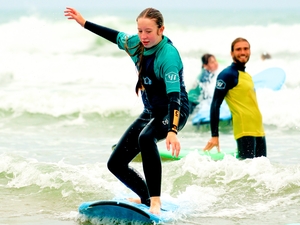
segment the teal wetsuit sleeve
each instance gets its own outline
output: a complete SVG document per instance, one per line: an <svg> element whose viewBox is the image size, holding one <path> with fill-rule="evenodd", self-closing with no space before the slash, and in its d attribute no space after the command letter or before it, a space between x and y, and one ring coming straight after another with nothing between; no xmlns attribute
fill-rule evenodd
<svg viewBox="0 0 300 225"><path fill-rule="evenodd" d="M180 117L180 106L181 102L180 95L180 80L179 73L183 66L181 60L177 51L173 46L169 46L166 50L166 52L162 54L162 58L157 59L162 61L161 68L162 70L160 74L162 75L166 86L166 91L168 95L169 101L169 119L170 117L169 127L168 131L171 131L177 134L178 130L178 126Z"/></svg>
<svg viewBox="0 0 300 225"><path fill-rule="evenodd" d="M178 52L173 45L169 44L165 44L163 48L157 53L155 64L155 73L158 77L158 79L163 79L166 86L166 92L168 96L169 102L168 106L169 122L169 129L167 130L177 134L178 130L178 126L180 117L180 107L181 103L180 94L181 89L180 88L180 79L179 75L183 69L183 65L180 57Z"/></svg>
<svg viewBox="0 0 300 225"><path fill-rule="evenodd" d="M136 64L138 60L137 55L134 55L136 48L140 41L138 35L130 35L126 33L122 32L119 32L117 36L117 44L120 50L125 50L125 46L127 45L129 53L132 55L131 58L134 62Z"/></svg>
<svg viewBox="0 0 300 225"><path fill-rule="evenodd" d="M162 50L161 48L161 50L157 56L155 64L155 74L157 74L158 78L159 79L163 79L165 83L166 87L166 90L167 94L174 92L180 92L180 83L179 72L182 70L183 66L181 59L178 52L172 45L168 44L166 44Z"/></svg>
<svg viewBox="0 0 300 225"><path fill-rule="evenodd" d="M135 52L136 48L135 48L138 44L140 42L138 36L139 35L131 35L123 32L119 32L118 36L117 37L117 44L120 49L125 50L125 46L126 44L131 54L133 54Z"/></svg>

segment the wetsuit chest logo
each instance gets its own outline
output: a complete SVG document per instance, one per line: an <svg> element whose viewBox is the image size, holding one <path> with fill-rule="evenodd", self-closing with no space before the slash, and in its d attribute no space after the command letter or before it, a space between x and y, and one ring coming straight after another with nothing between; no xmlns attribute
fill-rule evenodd
<svg viewBox="0 0 300 225"><path fill-rule="evenodd" d="M144 84L145 85L152 85L152 81L149 77L145 77L143 78Z"/></svg>
<svg viewBox="0 0 300 225"><path fill-rule="evenodd" d="M168 125L169 123L168 119L166 119L162 121L163 126L164 125Z"/></svg>

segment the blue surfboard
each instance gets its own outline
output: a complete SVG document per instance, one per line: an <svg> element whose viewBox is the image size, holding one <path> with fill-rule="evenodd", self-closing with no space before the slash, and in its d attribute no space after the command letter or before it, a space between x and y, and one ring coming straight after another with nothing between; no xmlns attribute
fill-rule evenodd
<svg viewBox="0 0 300 225"><path fill-rule="evenodd" d="M198 112L194 117L192 120L192 124L195 125L204 124L208 124L210 121L210 108L206 107L207 108L201 108ZM230 110L226 102L224 101L223 101L220 107L220 121L227 121L231 120L232 115L231 114Z"/></svg>
<svg viewBox="0 0 300 225"><path fill-rule="evenodd" d="M162 201L162 207L160 215L154 215L149 212L149 207L143 204L139 204L128 201L124 199L119 200L103 200L92 202L86 202L82 203L79 207L79 213L89 220L96 220L104 224L113 224L130 222L130 224L134 223L143 224L147 224L162 223L171 221L173 216L170 213L174 212L177 208L177 206L173 204Z"/></svg>
<svg viewBox="0 0 300 225"><path fill-rule="evenodd" d="M274 91L277 91L281 89L285 81L286 77L284 70L278 67L273 67L264 70L260 72L252 77L254 84L256 90L265 88L266 89L270 89ZM210 107L207 107L207 105L210 105L210 102L206 104L205 103L206 107L202 107L198 109L200 110L195 115L192 120L192 124L195 125L206 124L210 122ZM228 106L226 102L224 100L220 108L220 121L230 121L232 117ZM206 101L211 101L211 99L210 99Z"/></svg>
<svg viewBox="0 0 300 225"><path fill-rule="evenodd" d="M280 90L285 81L286 77L284 70L278 67L273 67L264 70L257 74L252 77L255 87L255 89L259 89L264 88L270 89L276 91Z"/></svg>

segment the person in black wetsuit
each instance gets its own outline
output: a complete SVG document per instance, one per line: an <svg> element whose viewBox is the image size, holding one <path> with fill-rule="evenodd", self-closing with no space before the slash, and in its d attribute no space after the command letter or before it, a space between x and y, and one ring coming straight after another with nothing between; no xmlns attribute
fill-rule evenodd
<svg viewBox="0 0 300 225"><path fill-rule="evenodd" d="M224 97L228 105L232 114L233 127L234 137L237 143L239 158L243 159L256 157L267 156L267 151L265 135L262 118L262 115L259 109L252 77L245 71L245 66L250 57L250 44L245 38L236 38L231 45L231 54L233 62L230 66L226 68L218 75L210 113L211 133L212 137L204 148L204 150L209 150L216 146L220 151L219 140L219 128L218 130L220 107Z"/></svg>
<svg viewBox="0 0 300 225"><path fill-rule="evenodd" d="M138 71L138 79L135 92L141 94L144 105L144 109L140 116L132 123L117 144L108 162L108 169L122 182L139 196L139 199L131 199L132 201L146 204L150 206L150 212L156 214L160 214L161 200L160 202L161 186L161 176L162 176L160 155L157 146L157 142L166 138L166 145L168 150L172 149L172 155L178 156L180 151L180 143L177 136L177 132L183 128L188 118L189 112L188 98L183 78L183 65L179 54L177 50L173 45L169 38L163 35L164 28L163 17L161 13L157 10L152 8L148 8L142 11L136 20L137 22L138 35L131 35L98 25L85 20L77 10L68 7L64 12L66 17L75 20L84 28L118 45L119 48L126 51L133 61ZM141 152L145 179L135 170L128 165L136 155Z"/></svg>

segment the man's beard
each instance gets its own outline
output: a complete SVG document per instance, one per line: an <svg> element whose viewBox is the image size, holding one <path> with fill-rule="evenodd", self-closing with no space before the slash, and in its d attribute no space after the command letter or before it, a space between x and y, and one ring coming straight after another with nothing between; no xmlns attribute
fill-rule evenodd
<svg viewBox="0 0 300 225"><path fill-rule="evenodd" d="M235 62L237 62L235 63L243 66L245 66L245 64L249 61L250 57L250 55L248 58L246 62L242 62L237 59L238 58L234 56L232 57L234 61Z"/></svg>

